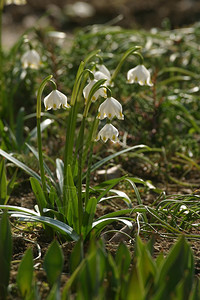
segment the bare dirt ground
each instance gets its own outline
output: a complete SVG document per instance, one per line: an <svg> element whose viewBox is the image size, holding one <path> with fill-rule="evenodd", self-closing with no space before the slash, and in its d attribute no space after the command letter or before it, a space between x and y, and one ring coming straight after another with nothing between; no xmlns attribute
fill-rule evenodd
<svg viewBox="0 0 200 300"><path fill-rule="evenodd" d="M30 27L36 25L39 19L39 26L52 26L57 30L68 32L72 32L74 28L95 23L102 23L109 22L118 16L117 24L127 28L142 28L149 29L153 27L162 27L169 26L173 28L185 26L191 24L200 20L200 1L196 0L146 0L100 0L83 1L47 0L40 1L38 0L27 0L27 4L19 6L11 5L5 7L3 15L3 46L9 49L22 33ZM86 3L85 7L82 2Z"/></svg>

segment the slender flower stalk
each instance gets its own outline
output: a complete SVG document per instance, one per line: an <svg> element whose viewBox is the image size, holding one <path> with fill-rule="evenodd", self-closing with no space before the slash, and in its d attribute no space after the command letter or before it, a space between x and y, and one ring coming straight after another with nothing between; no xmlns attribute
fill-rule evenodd
<svg viewBox="0 0 200 300"><path fill-rule="evenodd" d="M40 85L39 90L38 88L37 99L36 115L37 121L37 137L38 155L39 161L40 173L42 185L43 190L46 197L47 197L47 187L45 177L44 167L43 160L42 147L41 128L40 124L41 122L41 99L43 91L47 83L51 80L53 76L51 74L44 79Z"/></svg>
<svg viewBox="0 0 200 300"><path fill-rule="evenodd" d="M141 49L141 47L140 46L137 46L133 47L127 50L122 57L113 73L110 80L111 85L112 83L116 77L120 70L123 64L129 55L133 54L138 55L139 55L140 59L142 59L142 55L137 51Z"/></svg>

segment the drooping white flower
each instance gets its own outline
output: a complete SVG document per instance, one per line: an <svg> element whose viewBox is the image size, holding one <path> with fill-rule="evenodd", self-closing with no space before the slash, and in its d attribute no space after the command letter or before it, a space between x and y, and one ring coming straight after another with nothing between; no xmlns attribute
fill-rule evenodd
<svg viewBox="0 0 200 300"><path fill-rule="evenodd" d="M108 85L110 85L111 76L109 71L105 65L101 64L102 65L98 65L97 68L98 70L94 72L94 78L98 80L102 79L106 79L106 82L103 84Z"/></svg>
<svg viewBox="0 0 200 300"><path fill-rule="evenodd" d="M91 80L88 84L83 90L83 94L86 102L87 102L89 94L91 89L98 80L94 79L95 80ZM102 87L103 88L99 88L93 95L91 101L94 102L96 101L99 96L105 97L107 96L106 89Z"/></svg>
<svg viewBox="0 0 200 300"><path fill-rule="evenodd" d="M26 0L5 0L5 5L9 5L13 4L18 5L25 5L27 3Z"/></svg>
<svg viewBox="0 0 200 300"><path fill-rule="evenodd" d="M48 95L44 98L44 103L46 111L47 110L49 110L53 108L53 110L59 109L61 105L63 109L64 108L67 108L71 106L67 103L67 96L62 93L59 91L55 89Z"/></svg>
<svg viewBox="0 0 200 300"><path fill-rule="evenodd" d="M41 63L41 61L40 56L36 50L32 49L27 51L22 55L21 60L23 67L24 68L29 68L27 67L34 69L38 69Z"/></svg>
<svg viewBox="0 0 200 300"><path fill-rule="evenodd" d="M106 124L99 132L96 139L94 140L97 141L101 138L104 142L108 142L107 141L109 138L113 143L118 142L118 137L119 133L117 129L111 124Z"/></svg>
<svg viewBox="0 0 200 300"><path fill-rule="evenodd" d="M151 82L150 73L146 68L144 65L139 65L134 68L130 69L127 74L127 77L128 83L133 83L135 82L140 84L141 85L146 85L151 86L154 84Z"/></svg>
<svg viewBox="0 0 200 300"><path fill-rule="evenodd" d="M98 110L99 112L97 117L102 120L103 119L107 117L107 118L111 119L116 116L119 119L123 120L124 118L123 114L122 113L122 106L115 98L111 97L109 97L100 105Z"/></svg>

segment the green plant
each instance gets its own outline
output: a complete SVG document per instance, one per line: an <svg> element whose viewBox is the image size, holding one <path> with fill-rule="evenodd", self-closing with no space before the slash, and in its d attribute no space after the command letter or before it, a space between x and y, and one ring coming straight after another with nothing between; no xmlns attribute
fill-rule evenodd
<svg viewBox="0 0 200 300"><path fill-rule="evenodd" d="M12 239L10 227L6 212L4 212L4 213L0 215L0 271L1 269L0 276L0 299L4 300L5 299L6 299L7 294L7 290L9 282L10 275L10 271L12 256Z"/></svg>
<svg viewBox="0 0 200 300"><path fill-rule="evenodd" d="M0 204L6 205L7 202L14 187L17 176L17 171L16 169L14 173L11 178L8 183L6 173L5 161L3 157L0 161Z"/></svg>
<svg viewBox="0 0 200 300"><path fill-rule="evenodd" d="M77 236L82 236L85 240L95 226L97 228L96 232L100 233L106 225L114 221L119 221L124 223L131 227L131 222L122 217L123 211L111 217L100 218L94 222L94 217L97 203L118 183L124 179L123 177L115 180L107 185L106 189L100 190L97 200L90 186L90 176L93 171L111 159L121 154L138 149L145 149L151 151L147 146L141 145L133 146L118 152L93 165L92 165L94 141L101 139L105 142L109 139L115 142L118 140L118 130L111 124L111 120L116 117L123 120L122 108L121 104L111 96L111 87L125 60L132 54L138 56L141 64L143 64L143 58L139 52L140 48L136 46L129 49L125 52L115 70L111 76L105 66L100 65L96 74L92 66L92 71L87 68L87 65L96 58L100 59L99 55L99 51L93 51L81 62L76 76L71 98L69 111L67 119L66 138L64 153L64 160L56 158L56 178L45 162L43 156L42 147L41 124L41 104L43 91L48 83L53 84L53 90L49 95L44 98L44 104L47 110L61 108L69 108L66 96L57 90L56 84L52 79L51 75L46 77L42 82L38 90L37 97L37 109L36 113L37 125L37 141L38 147L37 152L32 146L27 145L39 161L40 176L28 167L1 149L0 154L2 155L32 176L30 180L33 191L36 197L39 213L32 212L28 217L28 210L25 211L23 216L23 209L12 215L19 216L33 221L40 220L46 224L48 223L55 228L64 225L64 232L69 234L71 238L77 240ZM146 83L150 85L150 74L143 65L140 68L133 69L132 81L138 81L142 86ZM97 96L107 94L107 99L99 108L99 114L96 113L92 121L88 121L88 115L92 102L96 102ZM99 121L98 118L103 119L107 116L107 124L96 134ZM83 110L80 126L77 133L76 127L79 110ZM83 107L82 93L86 101ZM85 190L83 190L83 179L86 185ZM86 80L90 79L89 83L85 88ZM129 199L126 204L131 207ZM139 204L142 204L141 200L138 196ZM131 213L131 208L127 211Z"/></svg>

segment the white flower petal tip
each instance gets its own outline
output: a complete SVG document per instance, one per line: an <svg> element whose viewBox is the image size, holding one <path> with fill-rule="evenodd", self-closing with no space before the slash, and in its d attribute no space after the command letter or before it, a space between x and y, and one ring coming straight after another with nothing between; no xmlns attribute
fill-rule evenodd
<svg viewBox="0 0 200 300"><path fill-rule="evenodd" d="M50 94L45 97L44 100L45 109L48 110L52 109L55 110L59 109L60 107L65 108L69 108L70 106L67 102L67 96L62 93L61 92L57 90L53 90Z"/></svg>
<svg viewBox="0 0 200 300"><path fill-rule="evenodd" d="M133 83L139 83L140 85L144 85L153 86L153 83L151 82L150 73L146 68L144 65L139 65L134 68L130 69L127 74L127 79L128 83L132 84Z"/></svg>
<svg viewBox="0 0 200 300"><path fill-rule="evenodd" d="M33 49L31 50L29 50L22 55L21 60L23 68L25 68L38 69L41 64L40 54L39 56L38 52Z"/></svg>
<svg viewBox="0 0 200 300"><path fill-rule="evenodd" d="M115 117L115 115L118 119L122 120L124 119L124 115L122 113L122 106L115 98L111 97L108 97L99 107L98 112L99 112L97 118L101 119L101 120L107 117L107 118L111 119Z"/></svg>
<svg viewBox="0 0 200 300"><path fill-rule="evenodd" d="M95 80L90 81L88 85L83 89L83 95L85 99L85 102L87 102L89 95L91 89L98 80L94 79ZM105 88L101 87L103 88L99 88L93 95L91 99L92 102L94 102L99 98L97 97L101 96L105 98L107 96L107 92Z"/></svg>
<svg viewBox="0 0 200 300"><path fill-rule="evenodd" d="M115 143L119 141L118 137L119 133L117 129L111 124L106 124L99 132L96 139L94 140L97 141L101 139L104 141L102 142L107 142L108 138L109 139L113 142Z"/></svg>

